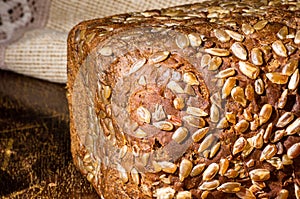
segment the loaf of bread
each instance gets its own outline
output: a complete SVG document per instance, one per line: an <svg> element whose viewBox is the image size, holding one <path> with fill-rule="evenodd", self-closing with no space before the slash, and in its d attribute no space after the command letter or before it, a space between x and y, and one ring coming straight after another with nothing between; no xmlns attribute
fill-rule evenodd
<svg viewBox="0 0 300 199"><path fill-rule="evenodd" d="M99 194L106 199L149 198L169 199L208 198L240 198L244 199L261 198L300 198L300 90L299 86L300 4L296 1L286 1L250 0L248 1L213 1L158 10L152 10L139 13L131 13L82 22L71 30L68 40L68 95L73 159L78 168L93 185Z"/></svg>

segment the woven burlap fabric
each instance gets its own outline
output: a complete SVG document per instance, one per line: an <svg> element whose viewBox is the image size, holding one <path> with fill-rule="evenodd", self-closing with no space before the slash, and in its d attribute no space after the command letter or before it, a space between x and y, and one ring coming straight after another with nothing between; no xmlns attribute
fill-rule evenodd
<svg viewBox="0 0 300 199"><path fill-rule="evenodd" d="M2 68L38 78L60 83L66 83L66 59L67 61L66 52L66 41L67 35L70 29L81 21L91 19L129 12L142 11L152 9L158 9L178 5L197 2L203 2L203 0L179 0L177 1L171 0L100 0L51 0L48 9L43 8L40 4L36 4L36 6L40 6L44 13L38 12L38 14L43 18L47 17L46 23L43 21L35 25L35 29L28 29L25 25L22 30L23 36L16 41L7 46L0 46L0 60L5 60L0 63L0 68ZM43 0L36 0L36 2L48 2ZM3 8L0 7L0 13L4 13ZM16 2L19 0L11 0Z"/></svg>

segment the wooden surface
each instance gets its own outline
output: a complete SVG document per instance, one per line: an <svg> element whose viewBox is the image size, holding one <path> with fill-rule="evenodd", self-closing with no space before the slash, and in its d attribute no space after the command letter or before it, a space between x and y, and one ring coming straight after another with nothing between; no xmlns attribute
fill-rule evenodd
<svg viewBox="0 0 300 199"><path fill-rule="evenodd" d="M0 198L7 198L99 198L94 190L84 177L79 173L73 164L70 149L69 124L68 111L65 85L46 82L26 77L9 72L0 70Z"/></svg>

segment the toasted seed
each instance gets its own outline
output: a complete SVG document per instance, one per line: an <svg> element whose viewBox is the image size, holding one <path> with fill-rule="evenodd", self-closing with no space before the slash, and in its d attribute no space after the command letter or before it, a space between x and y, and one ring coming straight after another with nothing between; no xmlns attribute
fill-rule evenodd
<svg viewBox="0 0 300 199"><path fill-rule="evenodd" d="M278 108L279 108L283 109L285 106L287 101L288 93L288 89L285 89L282 93L279 99L278 100Z"/></svg>
<svg viewBox="0 0 300 199"><path fill-rule="evenodd" d="M252 121L253 119L251 112L249 109L244 109L243 111L243 115L246 121ZM248 124L248 126L247 129L249 126Z"/></svg>
<svg viewBox="0 0 300 199"><path fill-rule="evenodd" d="M224 176L224 175L226 172L229 166L229 160L226 158L222 158L221 160L220 158L219 167L220 165L219 171L219 175Z"/></svg>
<svg viewBox="0 0 300 199"><path fill-rule="evenodd" d="M200 153L204 151L205 150L210 147L215 140L215 137L211 134L210 134L206 136L201 143L198 149L199 154Z"/></svg>
<svg viewBox="0 0 300 199"><path fill-rule="evenodd" d="M246 166L250 168L251 167L255 166L255 160L254 159L250 159L247 163L246 161Z"/></svg>
<svg viewBox="0 0 300 199"><path fill-rule="evenodd" d="M262 79L258 78L257 80L256 78L254 85L255 91L258 95L262 95L263 94L265 89L264 88L264 84Z"/></svg>
<svg viewBox="0 0 300 199"><path fill-rule="evenodd" d="M227 193L235 193L239 192L241 188L241 184L237 182L227 182L225 183L224 183L216 189L218 189L220 191Z"/></svg>
<svg viewBox="0 0 300 199"><path fill-rule="evenodd" d="M225 82L222 89L222 99L224 99L228 96L229 96L232 90L236 83L236 78L232 77L229 77Z"/></svg>
<svg viewBox="0 0 300 199"><path fill-rule="evenodd" d="M278 34L276 34L278 38L282 40L285 39L286 39L286 38L288 34L288 28L285 26L284 26L276 33Z"/></svg>
<svg viewBox="0 0 300 199"><path fill-rule="evenodd" d="M170 187L164 187L156 189L155 194L157 198L158 199L173 199L176 191Z"/></svg>
<svg viewBox="0 0 300 199"><path fill-rule="evenodd" d="M260 160L260 161L267 160L271 159L275 154L276 156L277 150L277 148L275 144L271 144L267 145L261 153Z"/></svg>
<svg viewBox="0 0 300 199"><path fill-rule="evenodd" d="M239 68L242 73L248 77L252 79L256 79L258 76L260 71L259 68L248 62L240 61L239 62Z"/></svg>
<svg viewBox="0 0 300 199"><path fill-rule="evenodd" d="M268 104L264 104L259 114L260 125L261 125L267 122L270 118L272 114L272 105Z"/></svg>
<svg viewBox="0 0 300 199"><path fill-rule="evenodd" d="M290 158L289 158L287 154L284 154L282 157L282 164L285 165L289 165L293 164L293 160Z"/></svg>
<svg viewBox="0 0 300 199"><path fill-rule="evenodd" d="M277 198L275 199L287 199L289 195L289 191L285 189L284 189L280 190L280 192L278 194Z"/></svg>
<svg viewBox="0 0 300 199"><path fill-rule="evenodd" d="M166 115L162 106L163 105L157 104L155 106L155 110L152 114L152 117L154 121L158 121L162 120L166 118Z"/></svg>
<svg viewBox="0 0 300 199"><path fill-rule="evenodd" d="M105 56L109 56L113 54L112 48L108 46L101 48L99 52L101 55Z"/></svg>
<svg viewBox="0 0 300 199"><path fill-rule="evenodd" d="M292 43L289 43L285 44L285 46L288 52L288 55L290 55L294 53L298 48L294 45Z"/></svg>
<svg viewBox="0 0 300 199"><path fill-rule="evenodd" d="M234 75L236 74L234 73L236 73L234 68L228 68L226 69L221 71L214 77L221 78L225 78L230 77Z"/></svg>
<svg viewBox="0 0 300 199"><path fill-rule="evenodd" d="M268 143L272 133L273 127L273 123L269 123L263 136L264 143Z"/></svg>
<svg viewBox="0 0 300 199"><path fill-rule="evenodd" d="M184 141L188 134L188 129L184 127L180 127L173 133L172 138L175 142L179 143L179 144Z"/></svg>
<svg viewBox="0 0 300 199"><path fill-rule="evenodd" d="M203 179L204 181L208 181L214 178L214 176L218 173L219 169L219 165L216 163L211 163L206 169L203 173Z"/></svg>
<svg viewBox="0 0 300 199"><path fill-rule="evenodd" d="M162 169L163 168L159 165L161 164L157 164L159 163L155 161L152 161L153 169L154 167L154 172L157 173L161 171Z"/></svg>
<svg viewBox="0 0 300 199"><path fill-rule="evenodd" d="M206 151L205 149L202 153L203 157L207 159L209 158L210 151L208 148Z"/></svg>
<svg viewBox="0 0 300 199"><path fill-rule="evenodd" d="M208 132L209 128L210 127L206 127L199 129L195 132L194 133L192 136L193 141L196 142L200 141L206 134Z"/></svg>
<svg viewBox="0 0 300 199"><path fill-rule="evenodd" d="M286 64L285 64L282 70L282 74L285 75L290 76L294 73L298 66L298 61L299 63L298 59L292 59Z"/></svg>
<svg viewBox="0 0 300 199"><path fill-rule="evenodd" d="M251 25L247 24L242 24L242 31L247 35L254 33L255 30Z"/></svg>
<svg viewBox="0 0 300 199"><path fill-rule="evenodd" d="M141 159L143 166L146 166L148 163L150 155L149 153L144 153L141 155Z"/></svg>
<svg viewBox="0 0 300 199"><path fill-rule="evenodd" d="M210 158L212 158L216 155L220 148L221 144L219 141L218 143L213 146L212 145L211 151L209 157Z"/></svg>
<svg viewBox="0 0 300 199"><path fill-rule="evenodd" d="M285 112L278 120L277 125L276 123L276 127L280 127L280 128L284 127L291 122L294 118L294 114L290 112Z"/></svg>
<svg viewBox="0 0 300 199"><path fill-rule="evenodd" d="M300 76L299 75L299 71L297 68L291 77L288 85L288 89L291 90L296 90L294 89L298 88Z"/></svg>
<svg viewBox="0 0 300 199"><path fill-rule="evenodd" d="M216 126L216 128L221 129L227 128L229 125L227 120L224 116L223 119L222 117Z"/></svg>
<svg viewBox="0 0 300 199"><path fill-rule="evenodd" d="M286 135L293 135L298 132L299 134L300 126L300 118L298 118L286 128Z"/></svg>
<svg viewBox="0 0 300 199"><path fill-rule="evenodd" d="M216 70L221 66L222 62L222 58L218 57L213 57L210 62L208 68L208 70L213 70L211 71Z"/></svg>
<svg viewBox="0 0 300 199"><path fill-rule="evenodd" d="M262 51L258 48L253 48L251 51L251 59L252 63L259 66L263 64L263 60Z"/></svg>
<svg viewBox="0 0 300 199"><path fill-rule="evenodd" d="M266 169L255 169L249 172L249 173L251 180L259 182L268 180L270 177L270 171Z"/></svg>
<svg viewBox="0 0 300 199"><path fill-rule="evenodd" d="M189 46L189 39L187 35L183 34L178 34L175 39L176 45L181 49L183 49Z"/></svg>
<svg viewBox="0 0 300 199"><path fill-rule="evenodd" d="M190 191L179 191L176 196L176 199L192 199L192 195Z"/></svg>
<svg viewBox="0 0 300 199"><path fill-rule="evenodd" d="M242 60L247 60L248 53L247 52L243 44L239 42L234 42L236 43L232 44L231 49L234 55L238 58Z"/></svg>
<svg viewBox="0 0 300 199"><path fill-rule="evenodd" d="M197 117L190 115L186 116L184 116L183 119L185 121L191 126L198 128L203 128L205 125L205 120L202 118Z"/></svg>
<svg viewBox="0 0 300 199"><path fill-rule="evenodd" d="M198 164L194 166L190 173L190 176L193 177L197 176L198 175L203 171L205 167L205 163L201 163L203 164Z"/></svg>
<svg viewBox="0 0 300 199"><path fill-rule="evenodd" d="M287 151L287 155L290 159L294 159L300 155L300 142L298 143L296 143L291 146Z"/></svg>
<svg viewBox="0 0 300 199"><path fill-rule="evenodd" d="M211 61L211 55L207 54L206 54L202 56L201 61L201 67L203 67L208 66Z"/></svg>
<svg viewBox="0 0 300 199"><path fill-rule="evenodd" d="M180 164L179 169L179 178L181 182L187 177L189 176L193 166L193 164L190 160L184 159L183 159Z"/></svg>
<svg viewBox="0 0 300 199"><path fill-rule="evenodd" d="M161 121L157 122L154 122L153 125L158 128L164 131L171 131L173 128L173 124L169 122L165 121Z"/></svg>
<svg viewBox="0 0 300 199"><path fill-rule="evenodd" d="M134 168L132 168L131 172L131 176L133 180L134 183L138 185L140 183L140 179L138 171Z"/></svg>
<svg viewBox="0 0 300 199"><path fill-rule="evenodd" d="M201 117L207 116L209 114L207 113L201 109L196 107L187 107L187 108L186 112L191 115Z"/></svg>
<svg viewBox="0 0 300 199"><path fill-rule="evenodd" d="M143 138L147 137L147 133L142 130L143 129L138 128L134 133L134 135L138 138Z"/></svg>
<svg viewBox="0 0 300 199"><path fill-rule="evenodd" d="M187 84L186 85L184 89L184 92L189 95L194 96L195 96L195 91L191 85Z"/></svg>
<svg viewBox="0 0 300 199"><path fill-rule="evenodd" d="M203 191L201 194L201 199L207 199L210 192L208 191Z"/></svg>
<svg viewBox="0 0 300 199"><path fill-rule="evenodd" d="M251 153L254 148L249 142L250 140L248 137L247 142L247 144L243 151L242 150L242 154L241 154L243 158L245 158Z"/></svg>
<svg viewBox="0 0 300 199"><path fill-rule="evenodd" d="M256 114L254 114L253 117L253 121L250 122L250 130L252 131L256 130L259 126L260 125L259 120L259 116Z"/></svg>
<svg viewBox="0 0 300 199"><path fill-rule="evenodd" d="M262 148L263 144L263 130L259 132L259 133L252 137L252 140L251 138L252 144L250 141L250 146L251 145L255 148L259 149ZM249 141L251 140L247 140Z"/></svg>
<svg viewBox="0 0 300 199"><path fill-rule="evenodd" d="M174 92L176 93L183 94L184 92L184 91L178 83L174 81L170 81L167 85L167 89L168 88Z"/></svg>
<svg viewBox="0 0 300 199"><path fill-rule="evenodd" d="M117 169L119 172L119 176L123 183L124 183L128 182L129 178L128 179L128 175L125 169L119 164L117 164Z"/></svg>
<svg viewBox="0 0 300 199"><path fill-rule="evenodd" d="M139 78L138 83L139 85L144 86L147 84L146 79L147 78L143 75Z"/></svg>
<svg viewBox="0 0 300 199"><path fill-rule="evenodd" d="M233 99L235 101L242 105L244 108L246 105L247 101L245 97L243 88L239 86L234 87L231 91L231 96Z"/></svg>
<svg viewBox="0 0 300 199"><path fill-rule="evenodd" d="M218 40L222 42L226 42L230 40L230 36L223 30L219 29L215 29L214 32L214 33Z"/></svg>
<svg viewBox="0 0 300 199"><path fill-rule="evenodd" d="M93 182L94 176L92 173L88 173L86 177L89 182Z"/></svg>
<svg viewBox="0 0 300 199"><path fill-rule="evenodd" d="M201 190L208 190L208 191L216 189L220 184L219 180L213 180L211 181L203 182L201 186L198 188Z"/></svg>
<svg viewBox="0 0 300 199"><path fill-rule="evenodd" d="M268 160L266 160L266 161L276 168L278 170L283 169L283 165L281 159L278 157L273 157Z"/></svg>
<svg viewBox="0 0 300 199"><path fill-rule="evenodd" d="M272 72L274 73L267 73L266 76L272 83L279 84L286 84L288 80L288 76L277 72Z"/></svg>
<svg viewBox="0 0 300 199"><path fill-rule="evenodd" d="M238 177L239 173L237 170L233 169L228 169L226 173L224 175L225 177L233 179L237 177Z"/></svg>
<svg viewBox="0 0 300 199"><path fill-rule="evenodd" d="M244 189L244 190L241 189L240 191L236 193L237 196L242 199L256 199L255 195L248 189Z"/></svg>
<svg viewBox="0 0 300 199"><path fill-rule="evenodd" d="M103 88L104 92L105 93L103 93L105 98L108 99L111 95L111 93L112 91L110 86L104 86Z"/></svg>
<svg viewBox="0 0 300 199"><path fill-rule="evenodd" d="M283 57L287 57L288 55L287 56L287 51L284 45L281 40L276 40L276 41L272 43L272 48L274 52L278 55Z"/></svg>
<svg viewBox="0 0 300 199"><path fill-rule="evenodd" d="M165 60L169 57L170 53L169 51L161 51L157 52L153 54L149 57L149 62L154 64L157 63L161 62Z"/></svg>
<svg viewBox="0 0 300 199"><path fill-rule="evenodd" d="M173 104L175 108L175 109L180 110L182 110L185 106L184 99L180 97L178 97L173 100Z"/></svg>
<svg viewBox="0 0 300 199"><path fill-rule="evenodd" d="M263 20L259 21L255 24L254 24L253 28L258 31L261 30L267 25L268 21L266 20Z"/></svg>
<svg viewBox="0 0 300 199"><path fill-rule="evenodd" d="M295 33L294 43L296 44L300 44L300 30L297 30L296 35Z"/></svg>
<svg viewBox="0 0 300 199"><path fill-rule="evenodd" d="M177 169L177 165L173 163L167 161L163 161L161 162L157 162L157 163L161 168L164 172L169 173L175 173L175 172Z"/></svg>
<svg viewBox="0 0 300 199"><path fill-rule="evenodd" d="M217 92L213 94L210 98L211 102L214 104L216 104L220 109L221 107L221 100L222 102L221 96L219 92Z"/></svg>
<svg viewBox="0 0 300 199"><path fill-rule="evenodd" d="M149 124L151 120L151 114L145 107L141 106L139 108L138 106L137 113L138 119L142 122L148 123Z"/></svg>
<svg viewBox="0 0 300 199"><path fill-rule="evenodd" d="M185 72L187 73L184 73L183 77L183 81L188 84L191 85L199 85L199 81L198 81L196 76L194 76L196 75L190 72Z"/></svg>
<svg viewBox="0 0 300 199"><path fill-rule="evenodd" d="M205 52L215 56L219 56L223 57L221 56L226 56L230 55L230 52L228 50L219 48L207 48L209 49L205 49Z"/></svg>
<svg viewBox="0 0 300 199"><path fill-rule="evenodd" d="M131 67L129 71L129 74L135 73L137 71L142 67L144 66L147 60L145 59L147 58L142 58L138 60L131 66Z"/></svg>
<svg viewBox="0 0 300 199"><path fill-rule="evenodd" d="M239 137L241 138L238 138L235 142L233 146L233 150L232 151L233 155L235 155L240 152L244 150L247 144L247 140L243 137Z"/></svg>
<svg viewBox="0 0 300 199"><path fill-rule="evenodd" d="M201 45L202 43L201 37L196 33L191 33L188 35L189 41L192 47L197 47Z"/></svg>
<svg viewBox="0 0 300 199"><path fill-rule="evenodd" d="M245 37L242 35L238 33L231 30L225 30L226 33L233 39L240 42L244 40Z"/></svg>
<svg viewBox="0 0 300 199"><path fill-rule="evenodd" d="M219 120L219 111L218 107L214 104L212 104L210 110L210 118L211 122L218 122Z"/></svg>

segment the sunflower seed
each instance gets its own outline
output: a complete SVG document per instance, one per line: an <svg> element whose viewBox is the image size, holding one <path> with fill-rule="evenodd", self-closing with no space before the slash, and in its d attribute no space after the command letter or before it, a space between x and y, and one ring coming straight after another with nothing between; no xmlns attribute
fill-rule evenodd
<svg viewBox="0 0 300 199"><path fill-rule="evenodd" d="M207 199L210 192L208 191L203 191L201 194L201 199Z"/></svg>
<svg viewBox="0 0 300 199"><path fill-rule="evenodd" d="M174 92L179 94L183 94L184 92L184 91L178 83L174 81L170 81L167 85L167 89L168 88Z"/></svg>
<svg viewBox="0 0 300 199"><path fill-rule="evenodd" d="M219 29L215 29L214 32L214 33L218 40L222 42L226 42L230 40L230 36L223 30Z"/></svg>
<svg viewBox="0 0 300 199"><path fill-rule="evenodd" d="M300 126L300 117L298 118L286 128L286 135L293 135L298 132L299 134Z"/></svg>
<svg viewBox="0 0 300 199"><path fill-rule="evenodd" d="M188 84L187 83L184 89L184 92L189 95L194 96L196 95L194 90L192 86Z"/></svg>
<svg viewBox="0 0 300 199"><path fill-rule="evenodd" d="M158 165L158 162L154 161L153 161L152 160L153 169L154 167L154 172L158 173L159 172L163 169L162 168L159 163Z"/></svg>
<svg viewBox="0 0 300 199"><path fill-rule="evenodd" d="M266 160L266 161L276 168L278 170L283 169L283 165L281 159L278 157L273 157L268 160Z"/></svg>
<svg viewBox="0 0 300 199"><path fill-rule="evenodd" d="M197 176L198 175L203 171L205 167L205 163L201 163L203 164L198 164L194 166L190 173L190 176L193 177Z"/></svg>
<svg viewBox="0 0 300 199"><path fill-rule="evenodd" d="M125 169L119 164L117 164L117 169L119 173L119 176L123 183L124 183L128 182L129 178L128 179L128 175Z"/></svg>
<svg viewBox="0 0 300 199"><path fill-rule="evenodd" d="M191 85L199 85L199 81L198 81L196 76L192 73L190 72L186 72L188 73L184 73L183 77L183 81L188 84Z"/></svg>
<svg viewBox="0 0 300 199"><path fill-rule="evenodd" d="M259 115L260 125L261 125L267 122L270 118L272 114L272 105L268 104L264 104L260 111Z"/></svg>
<svg viewBox="0 0 300 199"><path fill-rule="evenodd" d="M201 143L198 149L199 154L200 153L204 151L205 150L210 147L215 140L215 137L211 134L210 134L206 136Z"/></svg>
<svg viewBox="0 0 300 199"><path fill-rule="evenodd" d="M274 73L267 73L266 76L272 83L279 84L286 84L288 80L288 76L277 72L272 72Z"/></svg>
<svg viewBox="0 0 300 199"><path fill-rule="evenodd" d="M205 125L205 120L202 118L196 117L189 115L188 116L184 116L183 119L185 121L191 126L198 128L203 128Z"/></svg>
<svg viewBox="0 0 300 199"><path fill-rule="evenodd" d="M158 121L162 120L166 118L166 115L162 106L163 105L157 104L155 106L155 110L152 114L152 118L154 121Z"/></svg>
<svg viewBox="0 0 300 199"><path fill-rule="evenodd" d="M232 77L229 77L225 82L222 89L222 99L224 99L228 96L229 96L232 90L236 83L236 78Z"/></svg>
<svg viewBox="0 0 300 199"><path fill-rule="evenodd" d="M112 48L108 46L101 48L99 52L101 55L106 56L111 56L113 53Z"/></svg>
<svg viewBox="0 0 300 199"><path fill-rule="evenodd" d="M158 199L170 199L174 198L174 196L176 191L170 187L164 187L156 189L155 194L155 195L157 198Z"/></svg>
<svg viewBox="0 0 300 199"><path fill-rule="evenodd" d="M131 173L131 177L134 183L138 185L139 185L140 181L140 179L138 171L134 168L132 168Z"/></svg>
<svg viewBox="0 0 300 199"><path fill-rule="evenodd" d="M256 199L255 195L248 189L243 189L245 190L242 190L236 193L237 196L242 199Z"/></svg>
<svg viewBox="0 0 300 199"><path fill-rule="evenodd" d="M233 39L240 42L244 40L245 37L242 35L238 33L231 30L225 30L226 33Z"/></svg>
<svg viewBox="0 0 300 199"><path fill-rule="evenodd" d="M298 61L299 63L298 59L292 59L286 64L285 64L282 70L282 74L285 75L290 76L294 73L298 66Z"/></svg>
<svg viewBox="0 0 300 199"><path fill-rule="evenodd" d="M240 152L244 150L247 144L247 140L243 137L239 137L241 138L238 138L235 142L233 146L233 150L232 151L233 155L235 155Z"/></svg>
<svg viewBox="0 0 300 199"><path fill-rule="evenodd" d="M225 78L230 77L234 75L235 75L236 72L234 68L228 68L226 69L221 71L214 77L221 78Z"/></svg>
<svg viewBox="0 0 300 199"><path fill-rule="evenodd" d="M278 108L279 108L283 109L285 106L287 101L288 93L288 89L285 89L282 93L279 99L278 100Z"/></svg>
<svg viewBox="0 0 300 199"><path fill-rule="evenodd" d="M179 180L182 182L185 178L189 176L193 166L193 163L190 161L186 159L183 159L180 164L179 169Z"/></svg>
<svg viewBox="0 0 300 199"><path fill-rule="evenodd" d="M201 190L208 190L208 191L216 189L220 184L221 183L217 180L213 180L211 181L203 182L201 186L198 188Z"/></svg>
<svg viewBox="0 0 300 199"><path fill-rule="evenodd" d="M263 94L265 89L264 88L264 84L262 79L258 78L257 80L256 78L254 85L255 91L258 95L262 95Z"/></svg>
<svg viewBox="0 0 300 199"><path fill-rule="evenodd" d="M179 144L184 141L188 134L188 129L187 129L184 127L180 127L173 133L172 138L175 142L179 143Z"/></svg>
<svg viewBox="0 0 300 199"><path fill-rule="evenodd" d="M221 129L227 128L229 125L227 120L224 116L223 119L222 117L216 126L216 128Z"/></svg>
<svg viewBox="0 0 300 199"><path fill-rule="evenodd" d="M129 75L136 72L137 71L142 67L144 66L147 60L145 59L147 58L142 58L138 60L131 66L131 67L129 71Z"/></svg>
<svg viewBox="0 0 300 199"><path fill-rule="evenodd" d="M276 156L277 150L277 148L275 144L271 144L267 145L261 153L260 160L260 161L267 160L271 159L275 154Z"/></svg>
<svg viewBox="0 0 300 199"><path fill-rule="evenodd" d="M192 47L197 47L201 45L202 43L201 37L196 33L191 33L188 35L189 41Z"/></svg>
<svg viewBox="0 0 300 199"><path fill-rule="evenodd" d="M192 199L192 195L190 191L179 191L176 196L176 199Z"/></svg>
<svg viewBox="0 0 300 199"><path fill-rule="evenodd" d="M214 178L214 176L218 173L219 169L219 165L216 163L211 163L206 169L203 173L203 177L202 175L204 181L208 181Z"/></svg>
<svg viewBox="0 0 300 199"><path fill-rule="evenodd" d="M86 178L89 182L93 182L94 176L92 173L88 173L86 177Z"/></svg>
<svg viewBox="0 0 300 199"><path fill-rule="evenodd" d="M247 35L254 33L255 30L251 25L247 24L242 24L242 31Z"/></svg>
<svg viewBox="0 0 300 199"><path fill-rule="evenodd" d="M224 176L224 175L226 172L229 166L229 160L226 158L222 158L221 160L220 158L219 167L220 165L219 171L219 175Z"/></svg>
<svg viewBox="0 0 300 199"><path fill-rule="evenodd" d="M150 155L149 153L143 153L141 156L141 161L144 167L145 166L148 164L148 163Z"/></svg>
<svg viewBox="0 0 300 199"><path fill-rule="evenodd" d="M139 108L138 106L137 113L137 114L139 121L144 122L149 124L151 120L151 114L145 107L141 106Z"/></svg>
<svg viewBox="0 0 300 199"><path fill-rule="evenodd" d="M143 138L147 137L147 133L142 130L143 129L138 128L134 133L134 134L136 137L137 138Z"/></svg>
<svg viewBox="0 0 300 199"><path fill-rule="evenodd" d="M284 127L291 122L294 118L294 114L290 112L285 112L278 120L277 125L276 123L276 127L280 127L280 128Z"/></svg>
<svg viewBox="0 0 300 199"><path fill-rule="evenodd" d="M153 123L154 126L164 131L171 131L173 128L173 124L169 122L165 121L161 121Z"/></svg>
<svg viewBox="0 0 300 199"><path fill-rule="evenodd" d="M194 142L198 142L205 136L209 129L209 127L205 127L200 129L199 129L195 132L194 133L192 136L192 138Z"/></svg>
<svg viewBox="0 0 300 199"><path fill-rule="evenodd" d="M237 177L239 174L239 172L237 170L233 169L228 169L226 173L224 175L225 177L233 179Z"/></svg>
<svg viewBox="0 0 300 199"><path fill-rule="evenodd" d="M270 171L266 169L255 169L249 172L249 173L251 180L259 182L265 181L269 179L270 177Z"/></svg>
<svg viewBox="0 0 300 199"><path fill-rule="evenodd" d="M294 53L298 48L292 44L291 43L287 43L286 45L285 43L285 46L288 52L288 55L290 55Z"/></svg>
<svg viewBox="0 0 300 199"><path fill-rule="evenodd" d="M239 192L241 188L241 184L237 182L227 182L223 184L216 189L219 191L221 191L225 193L235 193Z"/></svg>
<svg viewBox="0 0 300 199"><path fill-rule="evenodd" d="M210 158L212 158L216 155L220 148L221 144L219 141L218 143L212 146L211 151L209 157Z"/></svg>
<svg viewBox="0 0 300 199"><path fill-rule="evenodd" d="M281 40L278 40L272 43L272 48L274 52L278 55L283 57L287 57L288 55L287 56L287 51L284 45Z"/></svg>
<svg viewBox="0 0 300 199"><path fill-rule="evenodd" d="M300 44L300 30L297 30L294 40L295 45L296 44Z"/></svg>
<svg viewBox="0 0 300 199"><path fill-rule="evenodd" d="M253 28L258 31L261 30L267 25L268 21L266 20L261 20L263 21L259 21L255 24L254 24Z"/></svg>
<svg viewBox="0 0 300 199"><path fill-rule="evenodd" d="M218 57L213 57L210 62L208 67L208 71L209 70L213 71L216 70L221 66L222 62L222 58Z"/></svg>
<svg viewBox="0 0 300 199"><path fill-rule="evenodd" d="M280 191L276 199L288 199L289 193L289 191L285 189L284 189L280 190Z"/></svg>
<svg viewBox="0 0 300 199"><path fill-rule="evenodd" d="M214 104L212 104L210 110L210 118L211 122L215 122L215 123L219 121L219 111L218 107Z"/></svg>
<svg viewBox="0 0 300 199"><path fill-rule="evenodd" d="M254 136L253 136L251 140L248 140L251 146L252 146L257 149L258 149L262 148L263 144L263 130L261 131L257 134Z"/></svg>
<svg viewBox="0 0 300 199"><path fill-rule="evenodd" d="M196 107L187 107L187 111L186 109L187 114L193 115L194 116L203 117L208 115L208 113L207 113L201 109Z"/></svg>
<svg viewBox="0 0 300 199"><path fill-rule="evenodd" d="M177 165L173 163L167 161L163 161L161 162L157 162L157 163L161 168L164 172L169 173L175 173L175 172L177 169Z"/></svg>
<svg viewBox="0 0 300 199"><path fill-rule="evenodd" d="M205 49L205 52L215 56L221 56L221 57L230 55L230 52L228 50L219 48L207 48L209 49Z"/></svg>
<svg viewBox="0 0 300 199"><path fill-rule="evenodd" d="M291 146L287 151L287 155L290 159L294 159L300 155L300 142L298 143L296 143Z"/></svg>
<svg viewBox="0 0 300 199"><path fill-rule="evenodd" d="M244 109L243 113L243 117L244 117L246 121L252 121L253 118L251 113L249 109ZM247 129L249 126L248 124L248 126Z"/></svg>
<svg viewBox="0 0 300 199"><path fill-rule="evenodd" d="M288 84L288 89L291 90L296 90L294 89L298 88L300 76L299 78L299 71L297 68L291 77L290 80Z"/></svg>
<svg viewBox="0 0 300 199"><path fill-rule="evenodd" d="M263 136L264 143L268 143L272 133L273 127L273 123L269 123Z"/></svg>
<svg viewBox="0 0 300 199"><path fill-rule="evenodd" d="M182 110L185 106L184 99L179 97L178 97L173 100L173 104L175 108L175 109L180 110Z"/></svg>
<svg viewBox="0 0 300 199"><path fill-rule="evenodd" d="M210 98L211 102L214 104L215 104L220 108L222 108L221 101L222 101L221 96L219 92L217 92L213 94Z"/></svg>
<svg viewBox="0 0 300 199"><path fill-rule="evenodd" d="M183 34L178 34L175 39L176 45L181 49L183 49L189 46L189 37L188 39L187 35Z"/></svg>
<svg viewBox="0 0 300 199"><path fill-rule="evenodd" d="M103 89L104 92L103 93L105 98L108 99L110 99L108 98L112 95L111 94L112 91L110 86L104 86Z"/></svg>
<svg viewBox="0 0 300 199"><path fill-rule="evenodd" d="M285 165L289 165L293 164L293 160L290 158L289 158L287 154L284 154L282 157L282 164Z"/></svg>
<svg viewBox="0 0 300 199"><path fill-rule="evenodd" d="M169 57L170 53L171 52L165 51L159 51L161 52L157 52L153 54L149 57L149 61L151 64L155 64L161 62L165 60Z"/></svg>
<svg viewBox="0 0 300 199"><path fill-rule="evenodd" d="M233 99L235 101L240 104L244 107L246 106L247 101L245 97L243 88L239 86L235 87L231 90L231 96Z"/></svg>
<svg viewBox="0 0 300 199"><path fill-rule="evenodd" d="M201 67L203 67L208 66L211 61L211 55L207 54L206 54L202 56L201 61Z"/></svg>
<svg viewBox="0 0 300 199"><path fill-rule="evenodd" d="M288 28L285 26L284 26L276 33L278 34L276 34L278 38L282 40L285 39L286 39L286 38L288 34Z"/></svg>
<svg viewBox="0 0 300 199"><path fill-rule="evenodd" d="M258 48L253 48L251 51L251 60L254 65L258 65L259 66L263 64L263 60L262 51Z"/></svg>
<svg viewBox="0 0 300 199"><path fill-rule="evenodd" d="M225 115L226 118L228 122L230 122L232 124L236 124L236 114L235 114L231 112L227 112Z"/></svg>
<svg viewBox="0 0 300 199"><path fill-rule="evenodd" d="M250 122L250 130L252 131L256 130L259 126L260 122L259 124L259 116L256 114L254 114L253 117L253 121Z"/></svg>
<svg viewBox="0 0 300 199"><path fill-rule="evenodd" d="M248 62L239 61L240 71L245 75L251 79L256 79L259 74L259 68Z"/></svg>
<svg viewBox="0 0 300 199"><path fill-rule="evenodd" d="M143 74L139 79L138 82L139 85L143 86L147 85L146 78Z"/></svg>
<svg viewBox="0 0 300 199"><path fill-rule="evenodd" d="M238 42L234 42L236 43L232 44L231 49L234 55L238 58L242 60L247 60L248 53L247 52L247 51L242 43Z"/></svg>

